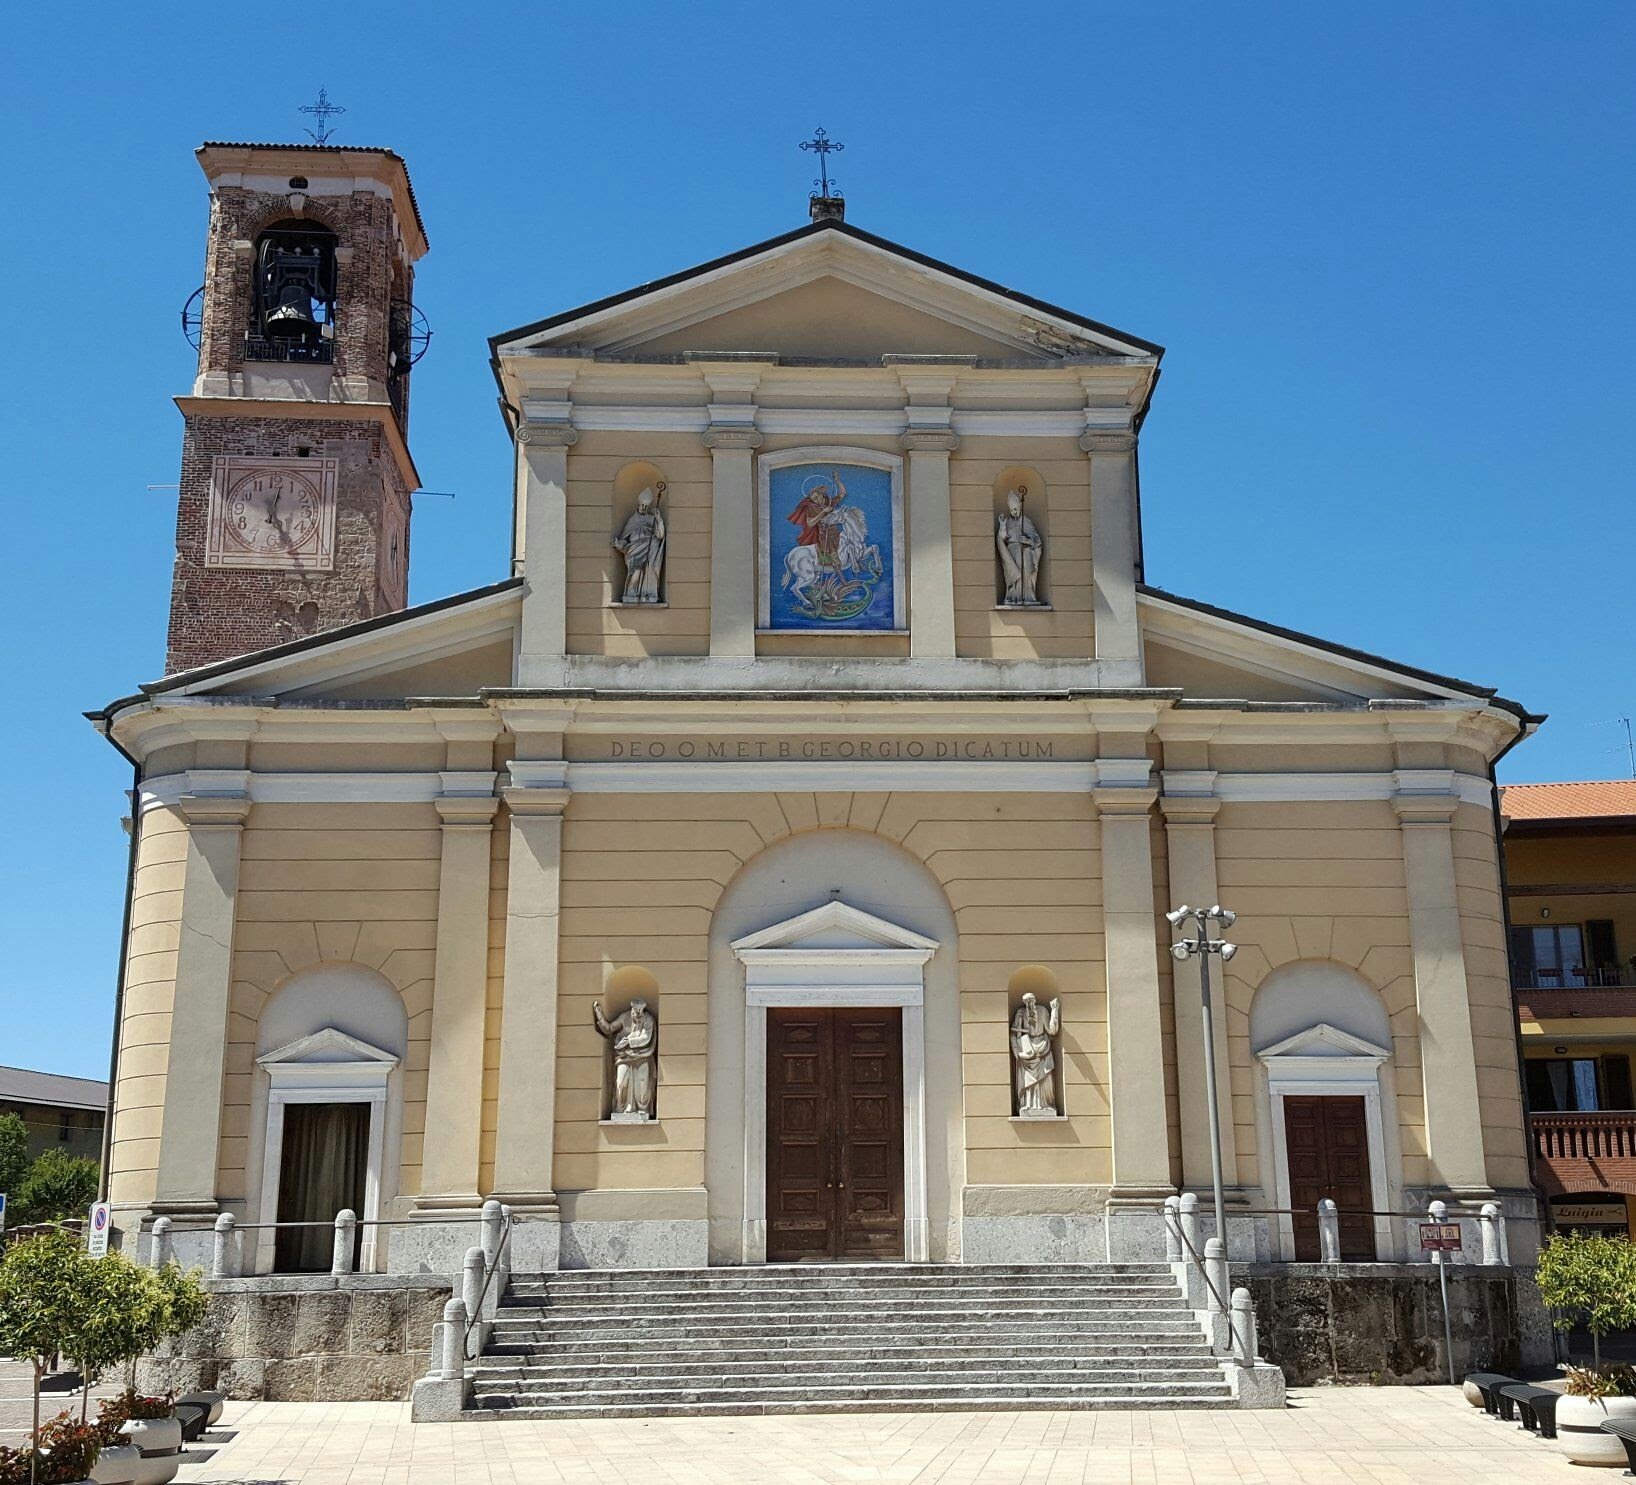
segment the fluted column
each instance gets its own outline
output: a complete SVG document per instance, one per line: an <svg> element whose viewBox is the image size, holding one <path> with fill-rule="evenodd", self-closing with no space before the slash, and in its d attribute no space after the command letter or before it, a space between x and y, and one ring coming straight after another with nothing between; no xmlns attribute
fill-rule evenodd
<svg viewBox="0 0 1636 1485"><path fill-rule="evenodd" d="M1399 774L1399 791L1393 801L1401 825L1419 1027L1427 1146L1432 1178L1460 1197L1480 1198L1492 1193L1487 1179L1468 988L1452 840L1452 822L1460 804L1457 796L1447 792L1416 792L1413 781Z"/></svg>
<svg viewBox="0 0 1636 1485"><path fill-rule="evenodd" d="M175 1216L202 1216L216 1212L216 1174L221 1123L242 828L251 807L246 795L186 796L176 806L188 824L165 1090L153 1211Z"/></svg>

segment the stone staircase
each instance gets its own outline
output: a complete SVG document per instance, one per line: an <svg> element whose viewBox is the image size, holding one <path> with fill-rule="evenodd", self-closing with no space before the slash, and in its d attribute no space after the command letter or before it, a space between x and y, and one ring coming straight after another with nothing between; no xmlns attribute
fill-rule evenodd
<svg viewBox="0 0 1636 1485"><path fill-rule="evenodd" d="M469 1417L560 1417L886 1411L1231 1407L1230 1389L1167 1265L1134 1263L1076 1266L849 1264L513 1275L475 1373Z"/></svg>

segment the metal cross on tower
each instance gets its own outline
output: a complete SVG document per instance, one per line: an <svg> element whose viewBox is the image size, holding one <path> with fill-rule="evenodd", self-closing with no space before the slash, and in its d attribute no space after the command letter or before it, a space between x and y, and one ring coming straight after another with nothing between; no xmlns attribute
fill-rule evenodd
<svg viewBox="0 0 1636 1485"><path fill-rule="evenodd" d="M300 106L299 112L316 117L318 130L309 129L305 130L317 145L324 145L335 131L328 126L330 117L346 113L345 107L331 104L328 99L325 87L321 86L315 105Z"/></svg>
<svg viewBox="0 0 1636 1485"><path fill-rule="evenodd" d="M830 180L827 173L827 157L832 152L838 152L844 149L844 144L831 140L823 127L816 127L813 140L801 142L800 147L803 151L813 151L820 158L821 177L813 182L815 198L829 199L840 194L838 185Z"/></svg>

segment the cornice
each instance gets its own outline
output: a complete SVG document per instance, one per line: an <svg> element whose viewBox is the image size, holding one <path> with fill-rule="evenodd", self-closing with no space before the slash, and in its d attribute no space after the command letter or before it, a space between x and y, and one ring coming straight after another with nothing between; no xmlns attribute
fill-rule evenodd
<svg viewBox="0 0 1636 1485"><path fill-rule="evenodd" d="M214 418L264 418L282 420L353 421L373 423L381 427L388 445L410 490L420 489L421 480L391 404L383 402L313 402L280 399L182 395L173 400L185 417Z"/></svg>

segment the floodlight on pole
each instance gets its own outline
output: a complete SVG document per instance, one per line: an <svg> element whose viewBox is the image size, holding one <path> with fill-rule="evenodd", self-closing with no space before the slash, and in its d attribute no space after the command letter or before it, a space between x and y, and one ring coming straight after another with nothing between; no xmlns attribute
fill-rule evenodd
<svg viewBox="0 0 1636 1485"><path fill-rule="evenodd" d="M1208 1106L1215 1233L1226 1245L1220 1115L1217 1090L1217 1076L1209 963L1211 954L1219 955L1225 963L1237 953L1237 946L1224 940L1211 938L1208 925L1213 922L1229 928L1236 922L1236 913L1217 904L1207 909L1194 909L1185 904L1164 914L1173 929L1190 920L1197 926L1197 936L1184 938L1171 945L1171 953L1179 962L1196 955L1200 963L1206 1094Z"/></svg>

